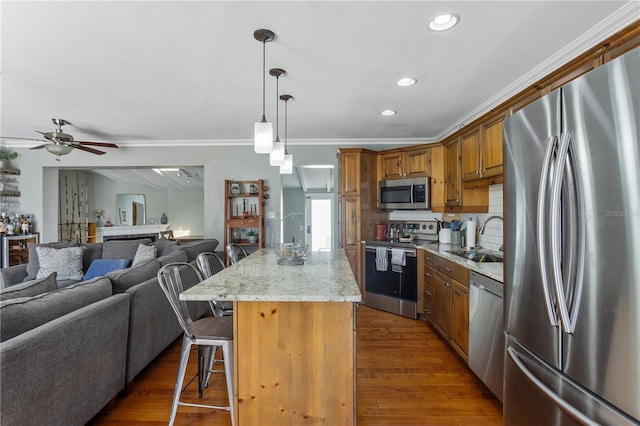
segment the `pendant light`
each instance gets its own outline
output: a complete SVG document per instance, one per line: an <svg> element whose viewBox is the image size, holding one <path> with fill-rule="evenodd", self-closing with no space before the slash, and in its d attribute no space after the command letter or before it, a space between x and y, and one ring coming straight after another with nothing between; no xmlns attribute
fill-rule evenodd
<svg viewBox="0 0 640 426"><path fill-rule="evenodd" d="M257 153L270 153L273 147L273 128L272 123L267 122L265 114L265 50L266 42L270 42L275 38L275 34L271 31L266 29L259 29L254 32L254 38L263 43L263 91L262 95L263 101L263 110L261 122L256 122L254 126L254 151Z"/></svg>
<svg viewBox="0 0 640 426"><path fill-rule="evenodd" d="M273 143L273 148L270 154L270 166L280 166L284 163L284 159L285 153L284 144L280 141L279 136L279 101L278 97L279 93L279 78L287 73L285 70L278 68L274 68L269 71L270 75L276 77L276 110L277 114L276 127L276 137Z"/></svg>
<svg viewBox="0 0 640 426"><path fill-rule="evenodd" d="M287 130L288 124L288 101L294 98L290 95L281 95L279 98L285 102L285 129L284 148L285 152L283 165L280 166L280 174L292 174L293 166L293 157L288 152L287 140L288 140Z"/></svg>

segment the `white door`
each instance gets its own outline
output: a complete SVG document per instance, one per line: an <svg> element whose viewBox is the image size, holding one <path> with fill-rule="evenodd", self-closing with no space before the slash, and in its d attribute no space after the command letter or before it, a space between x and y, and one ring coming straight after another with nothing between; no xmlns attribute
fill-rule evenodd
<svg viewBox="0 0 640 426"><path fill-rule="evenodd" d="M333 212L333 194L330 193L326 194L306 194L305 217L305 242L311 245L311 251L330 251L333 247Z"/></svg>

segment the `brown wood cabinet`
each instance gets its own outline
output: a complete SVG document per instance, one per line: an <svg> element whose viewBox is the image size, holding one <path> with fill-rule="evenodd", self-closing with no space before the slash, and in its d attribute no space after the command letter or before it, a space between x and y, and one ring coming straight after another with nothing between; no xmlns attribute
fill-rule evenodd
<svg viewBox="0 0 640 426"><path fill-rule="evenodd" d="M431 165L431 189L430 193L431 199L431 210L434 212L444 212L446 203L446 195L445 160L445 147L441 145L430 147Z"/></svg>
<svg viewBox="0 0 640 426"><path fill-rule="evenodd" d="M481 169L481 141L479 127L470 133L466 134L461 137L461 172L463 181L478 179L480 177Z"/></svg>
<svg viewBox="0 0 640 426"><path fill-rule="evenodd" d="M370 150L345 148L339 150L340 208L341 247L345 250L354 275L362 293L364 294L363 275L361 268L363 252L360 242L364 240L375 240L375 223L385 223L388 215L384 212L379 212L377 208L377 175L378 153Z"/></svg>
<svg viewBox="0 0 640 426"><path fill-rule="evenodd" d="M503 119L501 116L497 121L489 123L483 126L482 141L481 148L482 160L481 175L484 177L489 177L503 174L503 166L504 162L503 157Z"/></svg>
<svg viewBox="0 0 640 426"><path fill-rule="evenodd" d="M418 289L417 294L418 318L426 321L432 324L433 318L433 281L432 256L430 252L424 250L420 250L418 258ZM421 251L423 255L419 255Z"/></svg>
<svg viewBox="0 0 640 426"><path fill-rule="evenodd" d="M445 162L444 166L445 170L445 204L447 207L458 206L462 206L462 188L461 165L461 142L460 138L456 138L444 147L444 158Z"/></svg>
<svg viewBox="0 0 640 426"><path fill-rule="evenodd" d="M382 154L380 163L381 171L381 179L392 179L410 177L430 176L431 170L431 165L430 148L426 147L422 147L417 149L413 149L395 150Z"/></svg>
<svg viewBox="0 0 640 426"><path fill-rule="evenodd" d="M461 265L455 263L436 255L432 255L433 282L433 326L451 345L458 354L466 361L468 360L469 298L469 270Z"/></svg>
<svg viewBox="0 0 640 426"><path fill-rule="evenodd" d="M463 358L467 359L468 352L469 332L469 285L467 280L466 285L451 278L450 297L450 342L459 353L464 354Z"/></svg>
<svg viewBox="0 0 640 426"><path fill-rule="evenodd" d="M462 163L462 179L464 182L482 179L493 176L502 175L503 171L503 143L502 124L503 118L501 115L498 119L485 123L474 130L462 136L461 165Z"/></svg>

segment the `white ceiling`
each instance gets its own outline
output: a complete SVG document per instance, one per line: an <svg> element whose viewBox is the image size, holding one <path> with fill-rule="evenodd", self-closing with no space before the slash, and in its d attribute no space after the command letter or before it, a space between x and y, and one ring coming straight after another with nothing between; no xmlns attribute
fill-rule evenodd
<svg viewBox="0 0 640 426"><path fill-rule="evenodd" d="M52 131L51 117L65 118L73 124L64 129L78 140L107 141L129 146L248 144L252 141L253 123L261 118L262 44L253 38L254 29L267 28L276 33L276 40L266 45L266 68L283 67L288 74L280 78L280 92L295 96L289 104L288 134L290 143L410 144L438 140L589 47L639 18L639 2L609 1L280 1L102 1L1 1L1 96L0 129L2 136L37 138L35 130ZM450 32L438 33L427 30L428 19L442 12L455 12L461 16L460 24ZM267 75L267 119L276 122L275 78ZM395 86L396 79L407 76L417 77L418 84L407 89ZM35 146L38 142L4 140L10 146ZM390 107L399 113L392 117L381 117L379 112ZM281 105L279 115L282 135L284 110Z"/></svg>

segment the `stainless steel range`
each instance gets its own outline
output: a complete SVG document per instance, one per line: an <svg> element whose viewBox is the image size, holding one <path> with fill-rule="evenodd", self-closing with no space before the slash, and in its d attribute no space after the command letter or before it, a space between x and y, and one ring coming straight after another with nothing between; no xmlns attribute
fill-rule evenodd
<svg viewBox="0 0 640 426"><path fill-rule="evenodd" d="M438 223L434 221L411 222L391 221L389 225L389 231L390 241L367 241L365 255L365 273L366 305L378 309L416 319L417 313L417 244L438 241Z"/></svg>

